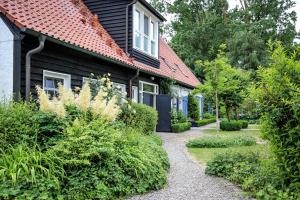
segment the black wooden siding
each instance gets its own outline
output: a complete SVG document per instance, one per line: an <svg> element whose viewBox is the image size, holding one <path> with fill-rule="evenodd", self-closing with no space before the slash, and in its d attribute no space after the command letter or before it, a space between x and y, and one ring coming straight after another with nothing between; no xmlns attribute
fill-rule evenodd
<svg viewBox="0 0 300 200"><path fill-rule="evenodd" d="M130 79L136 74L136 70L108 62L103 60L59 45L48 41L45 41L45 47L40 53L32 55L31 64L31 90L34 97L36 94L35 86L38 85L42 86L43 82L43 70L47 70L71 75L71 87L73 88L82 86L82 81L83 77L89 77L91 73L99 75L110 73L112 82L126 84L128 91L128 84ZM25 56L28 51L38 46L38 39L32 36L26 35L22 42L21 65L21 95L25 96ZM134 80L133 85L138 87L138 81L141 80L153 83L159 83L159 78L155 77L154 81L151 80L152 75L141 73L138 79Z"/></svg>
<svg viewBox="0 0 300 200"><path fill-rule="evenodd" d="M127 5L133 1L131 0L83 0L87 6L93 13L98 15L100 22L107 31L122 49L126 52L126 11ZM157 68L160 66L160 61L146 54L137 51L133 49L133 31L132 33L133 25L133 19L132 6L130 6L128 16L128 51L132 57L141 62L150 66Z"/></svg>

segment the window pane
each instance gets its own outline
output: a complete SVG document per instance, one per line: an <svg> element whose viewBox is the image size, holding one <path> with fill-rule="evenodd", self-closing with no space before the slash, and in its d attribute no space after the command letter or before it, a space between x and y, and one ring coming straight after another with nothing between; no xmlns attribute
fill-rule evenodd
<svg viewBox="0 0 300 200"><path fill-rule="evenodd" d="M135 47L140 48L141 48L141 34L137 32L135 32Z"/></svg>
<svg viewBox="0 0 300 200"><path fill-rule="evenodd" d="M152 34L152 38L150 39L155 40L156 34L154 23L151 21L151 26Z"/></svg>
<svg viewBox="0 0 300 200"><path fill-rule="evenodd" d="M144 34L149 36L149 18L146 16L144 16Z"/></svg>
<svg viewBox="0 0 300 200"><path fill-rule="evenodd" d="M134 22L135 30L139 30L140 32L140 12L137 10L135 10L135 17Z"/></svg>
<svg viewBox="0 0 300 200"><path fill-rule="evenodd" d="M46 76L45 84L45 88L58 88L59 83L63 85L64 85L64 80L62 79L47 77Z"/></svg>
<svg viewBox="0 0 300 200"><path fill-rule="evenodd" d="M153 85L143 84L143 91L155 93L155 87Z"/></svg>
<svg viewBox="0 0 300 200"><path fill-rule="evenodd" d="M155 44L155 42L153 41L151 41L151 54L154 55L155 55L156 50L154 49L156 49Z"/></svg>
<svg viewBox="0 0 300 200"><path fill-rule="evenodd" d="M147 36L144 36L144 51L147 52L148 52L149 48L148 46L150 46L148 44L149 40Z"/></svg>

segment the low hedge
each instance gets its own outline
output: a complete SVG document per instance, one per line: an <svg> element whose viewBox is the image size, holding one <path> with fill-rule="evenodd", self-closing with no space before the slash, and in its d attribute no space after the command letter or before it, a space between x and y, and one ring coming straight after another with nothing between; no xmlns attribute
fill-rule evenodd
<svg viewBox="0 0 300 200"><path fill-rule="evenodd" d="M203 126L208 124L216 122L216 119L214 118L210 118L212 119L205 119L196 121L197 128L198 127Z"/></svg>
<svg viewBox="0 0 300 200"><path fill-rule="evenodd" d="M248 127L248 121L244 120L240 120L239 122L240 122L243 129L249 128Z"/></svg>
<svg viewBox="0 0 300 200"><path fill-rule="evenodd" d="M204 137L192 140L187 143L187 147L194 148L223 148L233 146L251 146L256 144L256 140L254 137L250 136L244 136L242 137Z"/></svg>
<svg viewBox="0 0 300 200"><path fill-rule="evenodd" d="M144 104L132 103L131 105L134 112L131 112L127 117L126 115L126 119L123 119L126 124L127 125L135 129L139 129L140 131L146 135L152 134L155 131L158 119L158 115L157 111L153 108Z"/></svg>
<svg viewBox="0 0 300 200"><path fill-rule="evenodd" d="M244 120L232 120L230 121L224 120L220 122L220 129L226 131L237 131L243 128L248 128L248 122Z"/></svg>
<svg viewBox="0 0 300 200"><path fill-rule="evenodd" d="M171 125L172 127L172 132L179 133L179 132L183 132L190 129L191 128L191 124L190 122L187 122L183 123L179 123Z"/></svg>

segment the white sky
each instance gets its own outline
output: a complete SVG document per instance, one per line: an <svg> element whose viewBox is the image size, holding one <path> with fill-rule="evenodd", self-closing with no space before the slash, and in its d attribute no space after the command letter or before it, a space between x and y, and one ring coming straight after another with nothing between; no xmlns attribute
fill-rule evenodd
<svg viewBox="0 0 300 200"><path fill-rule="evenodd" d="M296 30L298 32L300 32L300 0L294 0L296 3L295 8L294 6L293 10L296 11L297 15ZM229 7L230 9L240 5L239 0L228 0L229 4Z"/></svg>

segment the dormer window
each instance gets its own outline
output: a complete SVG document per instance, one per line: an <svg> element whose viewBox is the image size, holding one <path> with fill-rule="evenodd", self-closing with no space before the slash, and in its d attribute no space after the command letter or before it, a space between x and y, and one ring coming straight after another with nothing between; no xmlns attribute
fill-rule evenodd
<svg viewBox="0 0 300 200"><path fill-rule="evenodd" d="M133 45L135 49L147 54L153 57L158 58L158 35L159 19L152 14L145 8L139 3L136 3L133 7L134 14L133 21L134 19L133 25L134 23L133 32L134 34Z"/></svg>

